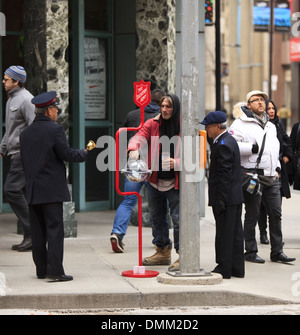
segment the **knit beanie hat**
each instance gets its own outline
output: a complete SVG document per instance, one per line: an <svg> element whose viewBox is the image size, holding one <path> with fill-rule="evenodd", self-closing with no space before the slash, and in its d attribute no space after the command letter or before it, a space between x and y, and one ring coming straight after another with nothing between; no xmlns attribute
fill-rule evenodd
<svg viewBox="0 0 300 335"><path fill-rule="evenodd" d="M21 66L10 66L4 73L8 76L15 80L19 82L24 83L26 82L26 73L25 69Z"/></svg>

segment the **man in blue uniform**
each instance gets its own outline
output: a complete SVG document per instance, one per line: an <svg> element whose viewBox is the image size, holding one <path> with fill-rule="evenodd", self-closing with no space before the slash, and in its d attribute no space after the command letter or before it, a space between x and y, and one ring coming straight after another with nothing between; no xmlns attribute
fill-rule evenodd
<svg viewBox="0 0 300 335"><path fill-rule="evenodd" d="M239 148L235 139L228 134L226 122L227 118L225 112L216 111L208 114L201 123L205 126L208 136L214 140L211 146L211 160L209 174L209 204L212 208L216 223L216 236L215 241L216 261L217 265L213 272L220 273L226 280L233 276L243 278L245 273L244 264L244 248L242 222L241 218L242 210L243 194L241 184L241 169Z"/></svg>
<svg viewBox="0 0 300 335"><path fill-rule="evenodd" d="M36 266L36 274L39 279L46 278L56 281L68 281L74 278L71 276L65 275L63 265L63 249L64 239L63 216L63 202L70 201L70 196L66 180L66 171L64 161L71 162L83 162L87 156L87 150L78 150L70 148L63 127L56 123L58 110L56 104L56 91L42 93L31 100L36 108L35 110L36 116L32 124L23 131L20 136L20 150L26 181L26 196L29 206L30 222L32 234L32 245L33 259Z"/></svg>

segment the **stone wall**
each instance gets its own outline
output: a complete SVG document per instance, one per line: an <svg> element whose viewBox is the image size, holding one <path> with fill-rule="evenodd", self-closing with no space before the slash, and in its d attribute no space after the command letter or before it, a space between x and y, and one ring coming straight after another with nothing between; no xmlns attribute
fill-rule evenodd
<svg viewBox="0 0 300 335"><path fill-rule="evenodd" d="M28 0L25 3L25 17L26 17L24 30L25 44L25 67L27 74L27 81L26 86L34 96L47 91L57 91L60 104L61 115L59 115L58 122L63 125L66 131L68 131L69 81L69 68L68 57L69 43L68 20L68 1L40 0L42 1Z"/></svg>
<svg viewBox="0 0 300 335"><path fill-rule="evenodd" d="M59 1L47 0L46 9L46 17L47 25L46 29L47 51L47 91L58 91L59 106L61 113L59 116L58 122L63 125L66 131L68 130L69 98L69 44L68 19L69 15L68 8L68 1Z"/></svg>
<svg viewBox="0 0 300 335"><path fill-rule="evenodd" d="M26 87L34 96L47 90L47 77L46 60L47 56L46 43L46 22L45 18L46 8L46 1L44 0L38 1L32 0L24 1L24 14L25 18L24 25L24 65L27 75Z"/></svg>
<svg viewBox="0 0 300 335"><path fill-rule="evenodd" d="M172 0L159 1L157 0L136 0L136 22L138 43L136 51L136 72L137 80L145 79L149 79L159 87L171 93L175 93L176 60L175 62L176 50L175 46L176 34L175 23L176 1Z"/></svg>

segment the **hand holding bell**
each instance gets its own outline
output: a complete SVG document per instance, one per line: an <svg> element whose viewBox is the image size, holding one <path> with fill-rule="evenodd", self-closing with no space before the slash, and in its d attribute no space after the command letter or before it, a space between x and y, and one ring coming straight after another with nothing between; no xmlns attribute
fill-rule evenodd
<svg viewBox="0 0 300 335"><path fill-rule="evenodd" d="M89 152L90 151L93 150L96 146L95 142L91 140L90 140L87 145L86 148Z"/></svg>

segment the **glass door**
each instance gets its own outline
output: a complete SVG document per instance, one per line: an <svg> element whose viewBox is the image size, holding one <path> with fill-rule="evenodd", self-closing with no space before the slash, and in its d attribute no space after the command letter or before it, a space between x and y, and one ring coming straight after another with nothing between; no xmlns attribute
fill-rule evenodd
<svg viewBox="0 0 300 335"><path fill-rule="evenodd" d="M71 66L72 72L71 76L70 115L72 131L72 145L76 148L83 148L90 139L96 142L102 136L113 136L114 123L113 102L113 21L113 1L105 0L91 0L77 1L73 0L70 7L71 21L71 34L70 39L72 47ZM73 187L73 197L78 211L111 209L114 201L113 180L113 171L99 172L96 165L97 156L101 153L101 149L97 148L90 152L87 161L83 164L74 164L70 171Z"/></svg>

